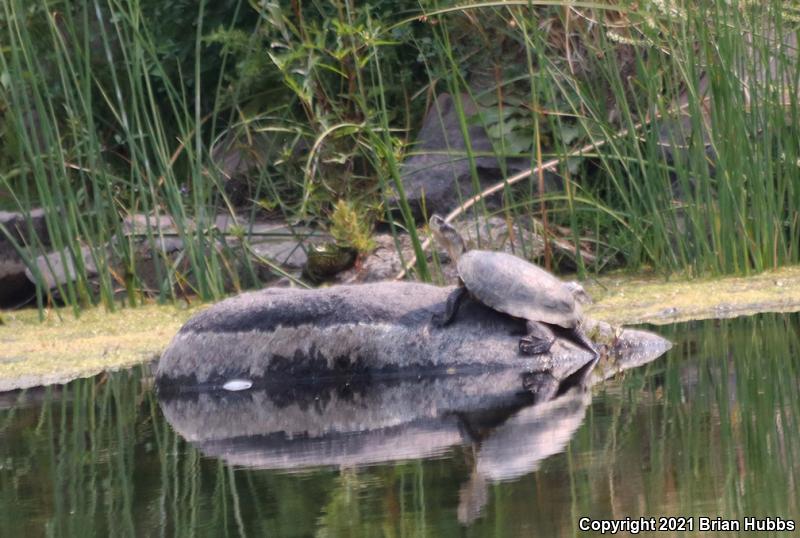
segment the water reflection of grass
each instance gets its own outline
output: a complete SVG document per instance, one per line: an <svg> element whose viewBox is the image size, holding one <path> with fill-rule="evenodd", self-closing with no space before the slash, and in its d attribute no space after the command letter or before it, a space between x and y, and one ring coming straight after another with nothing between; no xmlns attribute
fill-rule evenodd
<svg viewBox="0 0 800 538"><path fill-rule="evenodd" d="M577 474L582 488L575 500L578 512L598 515L703 515L736 518L769 514L796 518L800 510L793 488L797 477L797 422L800 417L797 354L800 348L797 330L797 316L764 315L756 318L696 323L671 331L678 343L664 365L653 365L657 373L645 379L636 371L624 385L626 391L604 400L591 409L601 422L596 439L586 441L591 448L602 447L601 465L592 465Z"/></svg>
<svg viewBox="0 0 800 538"><path fill-rule="evenodd" d="M44 400L14 407L4 398L0 421L0 536L39 535L45 528L49 536L293 536L452 535L462 532L457 522L458 489L470 474L471 450L458 448L443 458L353 469L312 469L299 475L260 470L230 469L218 461L205 458L176 435L161 417L155 397L139 369L41 390L29 396ZM466 534L472 536L575 535L578 516L600 517L702 515L740 518L746 515L800 516L795 484L798 478L800 401L798 386L800 343L797 316L763 315L758 318L700 322L664 329L677 344L666 358L596 388L593 403L567 451L543 461L540 470L512 482L490 486L488 507Z"/></svg>

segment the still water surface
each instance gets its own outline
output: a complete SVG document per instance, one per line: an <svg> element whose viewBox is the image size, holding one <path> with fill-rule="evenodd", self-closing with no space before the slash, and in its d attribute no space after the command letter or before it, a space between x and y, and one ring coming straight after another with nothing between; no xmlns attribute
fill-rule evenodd
<svg viewBox="0 0 800 538"><path fill-rule="evenodd" d="M699 322L655 329L676 343L670 352L648 365L628 371L585 392L574 389L553 402L529 407L507 403L486 412L453 413L434 421L422 411L413 421L405 421L414 396L396 388L397 411L392 414L384 391L381 412L375 412L370 398L342 392L302 402L270 400L244 408L235 394L219 400L193 399L160 405L144 369L76 381L65 386L0 395L0 537L165 536L589 536L577 527L580 517L603 518L681 516L741 519L751 516L800 520L796 481L800 476L800 318L796 315L764 315L745 319ZM379 437L337 433L348 422L381 424ZM323 445L314 439L321 432L339 437ZM212 406L224 410L205 419L200 410ZM318 412L339 405L338 415ZM720 532L702 535L749 535Z"/></svg>

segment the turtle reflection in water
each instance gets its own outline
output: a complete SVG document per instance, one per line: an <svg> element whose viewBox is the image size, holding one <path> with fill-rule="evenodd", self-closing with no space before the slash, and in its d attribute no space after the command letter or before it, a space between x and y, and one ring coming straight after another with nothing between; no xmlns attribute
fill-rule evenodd
<svg viewBox="0 0 800 538"><path fill-rule="evenodd" d="M600 354L581 328L582 318L580 303L589 301L589 297L577 282L563 282L548 272L522 259L507 253L476 250L467 250L464 241L455 229L438 215L433 215L430 221L430 228L435 238L445 248L456 263L461 285L448 298L444 316L435 316L433 322L442 327L452 322L463 299L468 295L493 309L527 321L526 326L528 334L519 340L519 349L522 354L534 355L548 352L556 339L550 324L569 330L572 339L597 357Z"/></svg>

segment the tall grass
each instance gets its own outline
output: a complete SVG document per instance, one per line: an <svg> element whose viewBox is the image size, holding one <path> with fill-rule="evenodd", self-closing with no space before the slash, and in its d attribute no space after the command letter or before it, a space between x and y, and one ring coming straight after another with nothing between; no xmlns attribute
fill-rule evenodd
<svg viewBox="0 0 800 538"><path fill-rule="evenodd" d="M74 264L76 277L62 285L58 295L75 306L100 300L113 308L115 292L124 287L134 302L146 287L137 264L141 247L132 239L105 244L122 233L122 219L137 213L172 216L186 249L180 258L156 256L157 296L167 301L186 291L208 299L257 283L247 237L233 244L214 227L215 214L235 212L224 175L211 154L228 139L262 157L247 179L250 204L240 228L263 214L327 226L336 201L349 199L365 218L387 219L393 233L410 232L420 279L431 278L401 179L401 160L417 151L411 144L428 102L444 91L454 96L462 137L475 122L486 127L503 169L506 157L524 157L534 171L502 186L503 217L575 246L572 262L582 273L620 266L690 274L748 273L798 261L799 215L797 9L780 2L730 4L721 0L698 2L497 2L455 4L378 2L360 6L347 1L309 6L238 2L228 15L211 20L209 3L200 2L192 12L194 35L183 37L188 61L176 62L167 55L146 1L82 0L75 2L8 0L0 13L0 107L3 143L0 173L0 204L17 210L45 207L50 248L62 254L61 264ZM472 189L459 195L465 200L482 190L472 142L462 157L470 163ZM562 189L546 190L543 165L551 160ZM141 241L153 250L165 232L149 224ZM395 221L385 202L391 194L400 194L400 219ZM483 106L477 117L466 114L462 95ZM46 251L41 238L28 237L33 257ZM480 201L470 211L486 215L498 211ZM38 303L44 307L51 292L39 286ZM557 264L549 248L542 263Z"/></svg>
<svg viewBox="0 0 800 538"><path fill-rule="evenodd" d="M61 295L72 304L93 300L87 270L79 250L87 245L100 274L100 297L113 308L113 287L126 286L132 289L140 287L133 270L135 249L130 241L116 241L108 252L104 246L114 234L122 237L121 219L136 212L173 216L185 245L195 291L204 298L222 294L224 263L205 231L212 226L207 208L213 205L215 178L202 173L208 150L197 140L204 120L190 103L200 98L196 71L193 96L187 95L187 85L176 87L170 83L142 21L139 3L105 4L82 2L78 8L49 12L42 2L33 20L27 19L30 3L13 1L3 4L12 47L1 58L3 71L14 81L6 89L7 110L4 121L17 132L18 155L16 179L5 181L21 211L39 205L46 209L48 234L55 250L76 263L76 282L68 281ZM171 297L175 280L183 280L179 270L157 257L156 270L162 282L161 297ZM153 247L160 233L148 225L145 241ZM153 80L160 77L166 96L156 95ZM183 154L187 162L179 168L173 155ZM191 185L191 197L183 196L182 185ZM202 23L198 12L198 41Z"/></svg>

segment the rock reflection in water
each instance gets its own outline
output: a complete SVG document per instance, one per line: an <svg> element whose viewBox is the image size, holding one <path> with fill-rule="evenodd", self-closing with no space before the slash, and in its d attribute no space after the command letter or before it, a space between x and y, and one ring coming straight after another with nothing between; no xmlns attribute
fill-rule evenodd
<svg viewBox="0 0 800 538"><path fill-rule="evenodd" d="M642 348L622 350L596 368L592 361L576 373L560 381L557 394L551 398L537 394L535 386L551 385L530 377L549 373L527 374L511 369L472 374L427 376L359 383L351 379L340 384L280 386L241 392L210 392L161 397L164 415L178 433L208 456L219 458L231 465L296 472L322 466L355 467L393 461L437 457L459 446L468 446L473 456L471 478L460 488L459 519L465 525L479 516L487 501L489 483L517 478L537 469L542 460L563 450L582 423L590 397L589 386L620 371L652 361L670 347L665 340L659 346L651 342Z"/></svg>

